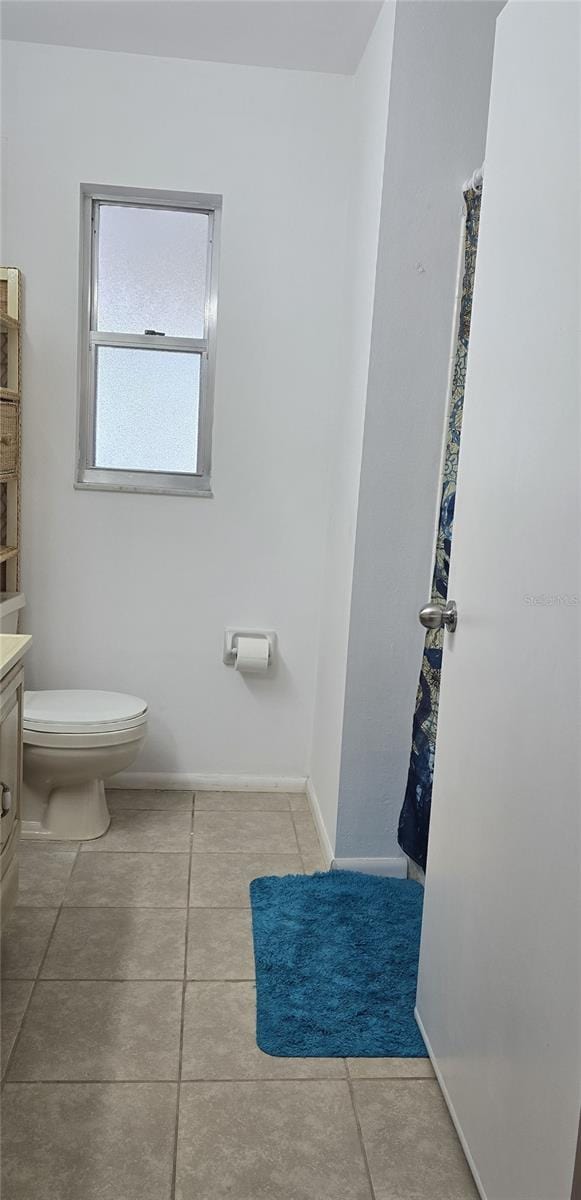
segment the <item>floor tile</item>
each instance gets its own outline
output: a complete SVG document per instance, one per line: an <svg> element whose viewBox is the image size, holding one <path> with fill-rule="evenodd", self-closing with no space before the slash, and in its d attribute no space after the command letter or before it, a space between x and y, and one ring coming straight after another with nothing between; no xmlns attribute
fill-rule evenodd
<svg viewBox="0 0 581 1200"><path fill-rule="evenodd" d="M181 1087L176 1200L314 1200L370 1200L370 1194L347 1084L341 1081L263 1082L232 1083L186 1083Z"/></svg>
<svg viewBox="0 0 581 1200"><path fill-rule="evenodd" d="M249 909L191 909L189 927L187 965L187 977L191 979L214 980L224 980L253 979L255 970L253 949L251 916Z"/></svg>
<svg viewBox="0 0 581 1200"><path fill-rule="evenodd" d="M111 824L108 831L102 837L82 843L81 852L100 852L115 851L187 853L190 847L191 816L189 812L128 811L112 814Z"/></svg>
<svg viewBox="0 0 581 1200"><path fill-rule="evenodd" d="M353 1085L355 1101L369 1164L376 1200L477 1200L477 1192L437 1082L433 1080L395 1081L356 1081Z"/></svg>
<svg viewBox="0 0 581 1200"><path fill-rule="evenodd" d="M11 980L3 979L1 987L1 1006L0 1019L1 1039L0 1060L3 1074L15 1041L18 1034L34 982L30 980Z"/></svg>
<svg viewBox="0 0 581 1200"><path fill-rule="evenodd" d="M67 907L95 907L180 908L187 905L189 858L188 854L140 853L126 852L122 854L115 853L87 854L78 856L67 886L63 903Z"/></svg>
<svg viewBox="0 0 581 1200"><path fill-rule="evenodd" d="M273 813L195 812L194 825L193 848L194 852L287 853L297 853L297 843L291 813Z"/></svg>
<svg viewBox="0 0 581 1200"><path fill-rule="evenodd" d="M321 852L315 853L307 853L303 852L301 856L302 858L305 874L312 874L318 872L324 872L329 869L329 865Z"/></svg>
<svg viewBox="0 0 581 1200"><path fill-rule="evenodd" d="M325 858L319 839L313 818L309 810L293 812L293 818L297 840L306 874L327 870L329 866Z"/></svg>
<svg viewBox="0 0 581 1200"><path fill-rule="evenodd" d="M260 876L296 874L303 874L301 857L297 854L277 855L229 854L198 854L193 857L190 890L190 905L194 907L250 907L249 888L251 880Z"/></svg>
<svg viewBox="0 0 581 1200"><path fill-rule="evenodd" d="M430 1060L426 1058L348 1058L347 1063L349 1075L353 1079L388 1079L421 1078L434 1079L434 1072Z"/></svg>
<svg viewBox="0 0 581 1200"><path fill-rule="evenodd" d="M195 812L212 811L253 812L277 812L290 810L290 796L286 793L246 792L195 792Z"/></svg>
<svg viewBox="0 0 581 1200"><path fill-rule="evenodd" d="M194 982L187 985L184 1024L182 1075L183 1080L228 1080L345 1078L344 1059L291 1058L273 1057L262 1052L256 1044L256 994L254 984L243 982Z"/></svg>
<svg viewBox="0 0 581 1200"><path fill-rule="evenodd" d="M3 978L34 979L38 973L57 915L58 909L21 908L16 906L2 935L2 965L1 972Z"/></svg>
<svg viewBox="0 0 581 1200"><path fill-rule="evenodd" d="M18 899L17 903L19 907L58 907L62 902L67 882L77 855L77 850L44 850L39 853L30 841L19 846L18 855L19 876Z"/></svg>
<svg viewBox="0 0 581 1200"><path fill-rule="evenodd" d="M193 790L161 789L108 789L106 795L110 813L128 810L141 810L186 811L191 812L193 803Z"/></svg>
<svg viewBox="0 0 581 1200"><path fill-rule="evenodd" d="M41 1083L32 1085L12 1084L6 1087L3 1129L3 1178L6 1200L30 1200L33 1196L47 1200L170 1200L173 1158L177 1085L169 1083Z"/></svg>
<svg viewBox="0 0 581 1200"><path fill-rule="evenodd" d="M14 1081L37 1080L111 1081L118 1080L175 1080L177 1076L181 1010L182 984L178 982L120 982L40 981L36 985L7 1076Z"/></svg>
<svg viewBox="0 0 581 1200"><path fill-rule="evenodd" d="M290 795L290 807L292 812L310 812L310 808L308 798L305 793L294 793Z"/></svg>
<svg viewBox="0 0 581 1200"><path fill-rule="evenodd" d="M298 812L293 814L293 818L300 851L312 855L321 855L322 851L315 824L310 812Z"/></svg>
<svg viewBox="0 0 581 1200"><path fill-rule="evenodd" d="M185 950L186 910L121 908L67 908L60 914L41 973L41 978L52 979L183 979Z"/></svg>

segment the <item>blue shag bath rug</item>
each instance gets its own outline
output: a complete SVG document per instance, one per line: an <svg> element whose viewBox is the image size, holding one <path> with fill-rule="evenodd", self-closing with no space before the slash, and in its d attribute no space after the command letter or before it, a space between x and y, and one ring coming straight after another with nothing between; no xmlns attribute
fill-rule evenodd
<svg viewBox="0 0 581 1200"><path fill-rule="evenodd" d="M373 876L347 871L335 871L311 875L257 878L250 884L257 990L257 1043L269 1055L285 1057L424 1057L427 1052L414 1018L423 895L421 884L411 880Z"/></svg>

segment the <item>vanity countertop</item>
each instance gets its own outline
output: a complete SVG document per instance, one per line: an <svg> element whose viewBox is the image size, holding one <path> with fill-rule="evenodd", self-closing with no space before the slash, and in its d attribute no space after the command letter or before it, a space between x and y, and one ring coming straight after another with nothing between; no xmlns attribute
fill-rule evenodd
<svg viewBox="0 0 581 1200"><path fill-rule="evenodd" d="M4 677L28 650L31 642L31 635L0 634L0 680Z"/></svg>

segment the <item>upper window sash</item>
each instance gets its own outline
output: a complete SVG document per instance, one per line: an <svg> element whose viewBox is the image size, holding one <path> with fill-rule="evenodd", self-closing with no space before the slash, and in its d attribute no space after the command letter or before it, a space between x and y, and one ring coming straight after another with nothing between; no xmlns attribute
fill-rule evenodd
<svg viewBox="0 0 581 1200"><path fill-rule="evenodd" d="M169 201L154 203L140 199L137 195L116 198L116 191L125 193L126 189L111 189L111 195L92 195L90 213L91 226L90 303L89 326L91 335L109 336L112 340L101 344L129 345L129 341L118 341L119 336L136 340L137 344L153 343L155 334L114 333L98 327L99 273L99 238L100 214L102 205L155 210L181 209L187 212L199 213L208 217L208 246L206 266L203 338L173 338L182 344L184 349L207 350L210 326L215 323L216 309L216 295L214 261L215 219L221 205L221 197L204 197L205 204L181 203ZM166 334L159 339L167 344L173 337ZM216 207L208 206L211 199Z"/></svg>

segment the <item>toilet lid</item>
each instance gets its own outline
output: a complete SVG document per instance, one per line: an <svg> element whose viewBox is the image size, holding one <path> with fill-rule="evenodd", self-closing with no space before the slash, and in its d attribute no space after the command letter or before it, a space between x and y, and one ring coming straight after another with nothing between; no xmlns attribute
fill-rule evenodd
<svg viewBox="0 0 581 1200"><path fill-rule="evenodd" d="M24 693L23 729L42 732L83 733L111 732L143 724L147 717L147 705L145 701L135 696L112 692L80 690L56 690L52 691L28 691Z"/></svg>

